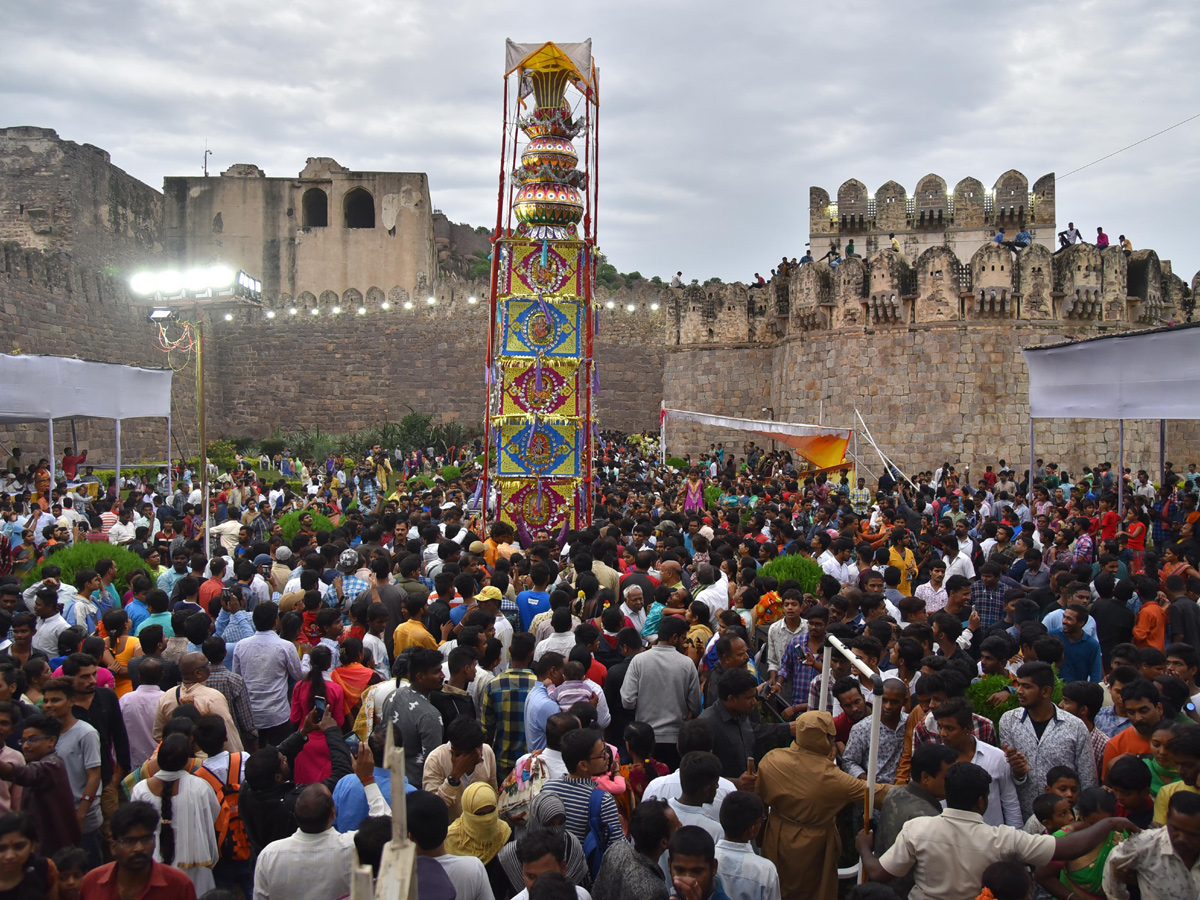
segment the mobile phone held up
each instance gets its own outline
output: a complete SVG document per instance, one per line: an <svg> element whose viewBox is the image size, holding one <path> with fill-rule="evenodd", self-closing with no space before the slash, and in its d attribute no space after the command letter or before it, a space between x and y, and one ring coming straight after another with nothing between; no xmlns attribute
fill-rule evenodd
<svg viewBox="0 0 1200 900"><path fill-rule="evenodd" d="M319 717L323 717L327 707L327 701L325 697L318 695L314 701L314 707Z"/></svg>

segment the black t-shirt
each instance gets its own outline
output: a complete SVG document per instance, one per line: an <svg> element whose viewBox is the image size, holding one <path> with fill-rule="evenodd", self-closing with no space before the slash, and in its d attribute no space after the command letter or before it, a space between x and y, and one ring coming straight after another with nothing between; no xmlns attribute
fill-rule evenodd
<svg viewBox="0 0 1200 900"><path fill-rule="evenodd" d="M1039 741L1039 743L1050 721L1053 721L1053 716L1050 718L1039 722L1031 717L1029 717L1029 721L1032 726Z"/></svg>
<svg viewBox="0 0 1200 900"><path fill-rule="evenodd" d="M1095 621L1098 640L1101 646L1103 662L1108 665L1112 649L1119 644L1130 642L1136 617L1134 613L1123 603L1114 599L1102 599L1093 603L1089 613Z"/></svg>

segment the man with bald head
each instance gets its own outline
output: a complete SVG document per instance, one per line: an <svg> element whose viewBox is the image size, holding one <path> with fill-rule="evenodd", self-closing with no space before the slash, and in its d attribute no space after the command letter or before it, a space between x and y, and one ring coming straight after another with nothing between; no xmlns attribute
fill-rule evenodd
<svg viewBox="0 0 1200 900"><path fill-rule="evenodd" d="M667 559L662 562L659 568L659 575L661 584L674 590L681 587L688 588L684 580L682 565L678 561L671 559Z"/></svg>
<svg viewBox="0 0 1200 900"><path fill-rule="evenodd" d="M205 685L211 665L202 652L192 652L184 655L179 664L183 684L164 693L158 703L154 719L153 735L155 740L161 740L163 727L170 718L173 710L181 704L191 704L202 715L218 715L225 721L227 738L224 750L232 752L241 752L243 748L235 721L232 716L225 696L218 691Z"/></svg>
<svg viewBox="0 0 1200 900"><path fill-rule="evenodd" d="M334 827L336 808L329 788L322 782L303 787L296 799L293 811L297 829L291 836L267 844L259 853L254 876L254 897L278 897L290 900L322 900L347 896L350 891L351 866L355 863L355 831L340 833ZM354 761L354 771L366 793L370 816L389 815L391 810L374 779L374 759L365 743Z"/></svg>

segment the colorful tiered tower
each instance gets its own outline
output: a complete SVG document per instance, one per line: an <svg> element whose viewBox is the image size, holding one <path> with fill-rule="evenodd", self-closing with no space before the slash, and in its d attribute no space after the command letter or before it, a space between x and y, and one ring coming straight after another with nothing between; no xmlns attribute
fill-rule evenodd
<svg viewBox="0 0 1200 900"><path fill-rule="evenodd" d="M592 303L595 269L595 187L597 84L589 41L577 44L515 44L509 41L505 86L505 137L492 261L491 317L486 370L487 399L485 493L489 518L511 522L525 545L541 532L553 535L591 522L591 466L595 429L593 341L596 321ZM508 85L514 73L519 95L510 119ZM528 138L516 166L517 128ZM583 134L584 169L577 168L581 158L572 141ZM511 159L514 166L505 185L504 163ZM531 94L533 107L521 115ZM574 111L567 92L577 97Z"/></svg>

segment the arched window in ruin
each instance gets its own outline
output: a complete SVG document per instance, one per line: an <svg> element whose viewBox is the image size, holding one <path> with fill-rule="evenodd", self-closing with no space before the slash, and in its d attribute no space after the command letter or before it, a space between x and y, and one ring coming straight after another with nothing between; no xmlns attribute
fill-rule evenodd
<svg viewBox="0 0 1200 900"><path fill-rule="evenodd" d="M302 196L302 221L304 227L328 227L328 197L324 190L315 187L307 190Z"/></svg>
<svg viewBox="0 0 1200 900"><path fill-rule="evenodd" d="M346 228L375 228L375 206L373 196L363 188L355 188L345 195L343 204L344 210L344 223Z"/></svg>

